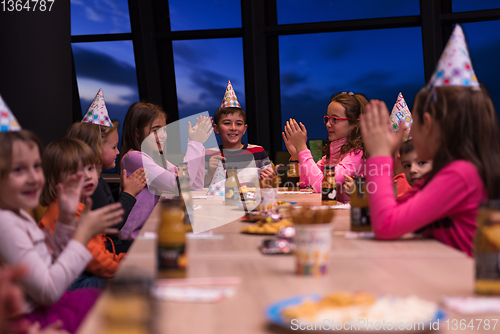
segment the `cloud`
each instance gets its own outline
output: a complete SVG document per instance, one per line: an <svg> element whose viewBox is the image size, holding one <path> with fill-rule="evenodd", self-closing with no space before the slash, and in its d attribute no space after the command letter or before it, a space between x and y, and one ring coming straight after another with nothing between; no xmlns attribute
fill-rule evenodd
<svg viewBox="0 0 500 334"><path fill-rule="evenodd" d="M318 52L324 59L329 60L337 60L344 57L349 54L353 54L353 50L356 50L356 46L354 44L351 39L344 35L340 35L339 37L335 36L329 44L323 47L321 51Z"/></svg>
<svg viewBox="0 0 500 334"><path fill-rule="evenodd" d="M287 71L289 72L282 72L280 76L281 86L286 89L292 88L298 84L307 82L308 76L304 75L301 75L295 72Z"/></svg>
<svg viewBox="0 0 500 334"><path fill-rule="evenodd" d="M101 16L91 7L85 7L84 9L87 19L91 21L98 22L102 22L103 20Z"/></svg>
<svg viewBox="0 0 500 334"><path fill-rule="evenodd" d="M73 45L73 50L76 72L78 77L93 79L109 83L128 86L134 89L137 89L137 82L136 71L134 67L113 57L106 54L86 49L83 48L77 45Z"/></svg>
<svg viewBox="0 0 500 334"><path fill-rule="evenodd" d="M190 64L188 65L193 66L193 64L200 65L205 63L205 60L209 54L209 52L204 52L208 50L204 50L202 51L198 49L194 49L189 46L188 43L181 41L175 41L173 44L173 48L176 62L178 61L185 64Z"/></svg>

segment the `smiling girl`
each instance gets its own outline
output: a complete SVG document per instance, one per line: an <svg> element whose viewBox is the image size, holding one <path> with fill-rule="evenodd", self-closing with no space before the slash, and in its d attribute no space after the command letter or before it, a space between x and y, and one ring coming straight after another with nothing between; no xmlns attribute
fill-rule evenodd
<svg viewBox="0 0 500 334"><path fill-rule="evenodd" d="M361 136L359 118L364 111L364 107L368 102L363 94L356 94L343 92L335 94L331 99L331 103L328 105L327 114L322 117L329 135L323 149L324 157L316 164L313 159L310 151L307 147L307 132L305 127L302 123L298 124L294 119L288 120L282 135L292 160L299 160L301 186L307 186L311 185L315 192L321 192L322 173L325 164L335 165L335 178L337 185L337 199L342 202L350 202L350 197L343 190L341 184L345 182L345 175L352 176L359 174L364 166L364 159L363 144Z"/></svg>

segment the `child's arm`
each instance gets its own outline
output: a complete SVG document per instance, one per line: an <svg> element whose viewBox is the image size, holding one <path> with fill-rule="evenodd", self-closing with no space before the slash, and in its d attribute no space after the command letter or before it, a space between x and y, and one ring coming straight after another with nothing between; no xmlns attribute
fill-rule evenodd
<svg viewBox="0 0 500 334"><path fill-rule="evenodd" d="M463 161L456 161L446 166L434 176L432 180L410 198L403 202L398 203L394 196L392 174L392 158L379 156L367 159L367 183L368 189L376 189L375 193L368 191L369 195L371 222L375 236L379 239L395 239L407 233L412 232L440 219L472 210L477 210L479 203L484 195L484 187L477 171L471 163Z"/></svg>
<svg viewBox="0 0 500 334"><path fill-rule="evenodd" d="M118 268L120 262L127 253L122 253L118 255L112 253L107 250L105 246L106 238L103 234L99 234L92 238L87 245L88 250L92 253L92 261L88 265L86 269L88 271L99 277L104 277L109 278L114 276Z"/></svg>
<svg viewBox="0 0 500 334"><path fill-rule="evenodd" d="M323 156L321 160L315 163L310 150L303 150L298 154L300 177L300 182L301 186L307 186L312 185L314 192L321 192L321 185L323 177L323 169L326 156Z"/></svg>
<svg viewBox="0 0 500 334"><path fill-rule="evenodd" d="M25 291L35 302L45 305L56 303L73 281L83 270L92 257L84 245L71 239L59 256L52 263L49 251L45 245L45 234L37 227L35 222L18 221L14 223L9 222L8 224L0 224L0 254L2 261L8 264L23 263L28 269L28 273L21 281Z"/></svg>

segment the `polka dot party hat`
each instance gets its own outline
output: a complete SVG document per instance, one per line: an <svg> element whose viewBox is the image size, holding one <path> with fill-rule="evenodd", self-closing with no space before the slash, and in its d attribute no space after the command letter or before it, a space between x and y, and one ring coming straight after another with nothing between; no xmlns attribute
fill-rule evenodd
<svg viewBox="0 0 500 334"><path fill-rule="evenodd" d="M397 100L392 110L390 117L394 131L398 131L400 122L403 120L406 126L406 130L409 131L411 127L413 120L409 109L405 101L401 92L398 95Z"/></svg>
<svg viewBox="0 0 500 334"><path fill-rule="evenodd" d="M479 84L472 66L464 34L460 25L456 24L456 25L441 56L436 69L430 79L428 86L432 87L451 86L466 86L479 88Z"/></svg>
<svg viewBox="0 0 500 334"><path fill-rule="evenodd" d="M220 108L231 107L236 107L241 108L240 104L237 98L231 83L228 79L228 82L224 96L222 103L220 107Z"/></svg>
<svg viewBox="0 0 500 334"><path fill-rule="evenodd" d="M4 101L0 95L0 132L18 131L22 130L17 120L9 108Z"/></svg>
<svg viewBox="0 0 500 334"><path fill-rule="evenodd" d="M91 123L111 127L112 125L104 100L102 89L99 90L93 101L89 107L82 121L82 122Z"/></svg>

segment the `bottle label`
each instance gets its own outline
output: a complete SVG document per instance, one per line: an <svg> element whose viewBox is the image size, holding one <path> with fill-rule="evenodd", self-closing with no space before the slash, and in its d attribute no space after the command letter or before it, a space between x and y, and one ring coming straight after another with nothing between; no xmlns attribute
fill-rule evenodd
<svg viewBox="0 0 500 334"><path fill-rule="evenodd" d="M351 225L354 226L370 226L370 215L369 208L367 207L351 207Z"/></svg>
<svg viewBox="0 0 500 334"><path fill-rule="evenodd" d="M238 202L240 199L239 187L226 187L225 190L225 200L227 201L234 202Z"/></svg>
<svg viewBox="0 0 500 334"><path fill-rule="evenodd" d="M326 188L322 188L322 200L323 204L327 204L329 202L336 201L336 195L337 195L335 187L330 187Z"/></svg>
<svg viewBox="0 0 500 334"><path fill-rule="evenodd" d="M185 251L185 245L158 245L158 267L159 271L180 270L185 270L187 266L187 259Z"/></svg>

